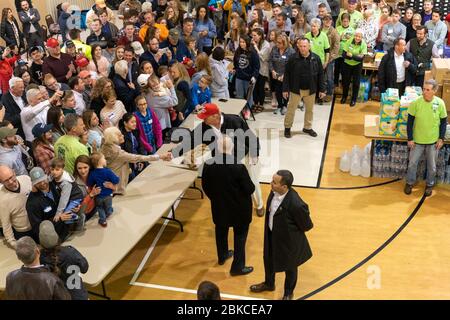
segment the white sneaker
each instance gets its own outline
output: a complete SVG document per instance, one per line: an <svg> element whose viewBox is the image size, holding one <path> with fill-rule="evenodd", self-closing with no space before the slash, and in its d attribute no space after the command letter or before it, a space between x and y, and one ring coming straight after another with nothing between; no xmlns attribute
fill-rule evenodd
<svg viewBox="0 0 450 320"><path fill-rule="evenodd" d="M287 111L287 108L286 107L282 107L281 111L281 115L285 115Z"/></svg>

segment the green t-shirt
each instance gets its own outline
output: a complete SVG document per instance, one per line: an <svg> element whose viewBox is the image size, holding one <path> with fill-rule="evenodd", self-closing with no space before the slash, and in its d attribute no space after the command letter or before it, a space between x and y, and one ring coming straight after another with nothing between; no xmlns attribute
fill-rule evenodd
<svg viewBox="0 0 450 320"><path fill-rule="evenodd" d="M444 101L440 98L435 96L431 102L427 102L422 96L412 102L408 109L409 114L415 117L413 132L413 142L420 144L435 144L439 138L439 132L440 122L442 118L447 118L447 113Z"/></svg>
<svg viewBox="0 0 450 320"><path fill-rule="evenodd" d="M309 39L311 43L311 51L319 56L323 65L325 62L325 50L329 49L330 47L329 41L327 36L325 32L320 31L319 35L317 37L313 37L311 32L308 32L305 36L305 38Z"/></svg>
<svg viewBox="0 0 450 320"><path fill-rule="evenodd" d="M71 174L73 174L75 161L78 156L83 155L89 156L89 152L87 147L81 143L80 143L78 138L70 135L64 135L58 139L54 146L55 153L55 157L61 158L65 160L65 170Z"/></svg>
<svg viewBox="0 0 450 320"><path fill-rule="evenodd" d="M344 45L342 50L352 54L353 56L363 54L367 54L367 46L364 40L363 39L359 45L358 43L358 45L354 43L354 37L351 37ZM343 61L349 65L354 66L359 64L363 62L362 61L358 61L351 59L346 59Z"/></svg>
<svg viewBox="0 0 450 320"><path fill-rule="evenodd" d="M342 26L338 26L336 29L340 37L340 43L339 56L342 56L343 50L344 45L347 41L348 40L353 37L355 31L354 27L353 29L350 25L346 28L345 28Z"/></svg>
<svg viewBox="0 0 450 320"><path fill-rule="evenodd" d="M354 12L350 14L350 21L349 25L353 28L356 29L359 21L360 21L364 18L362 13L359 11L355 10ZM348 13L348 11L347 10L343 10L345 11L341 12L336 22L336 26L341 26L341 17L343 13Z"/></svg>

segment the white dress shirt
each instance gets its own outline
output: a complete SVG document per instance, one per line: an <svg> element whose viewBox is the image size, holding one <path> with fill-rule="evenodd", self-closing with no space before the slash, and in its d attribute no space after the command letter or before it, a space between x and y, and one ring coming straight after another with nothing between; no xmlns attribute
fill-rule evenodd
<svg viewBox="0 0 450 320"><path fill-rule="evenodd" d="M25 103L23 98L22 97L18 97L13 94L12 93L11 91L11 95L17 105L19 106L20 110L23 110L25 107Z"/></svg>
<svg viewBox="0 0 450 320"><path fill-rule="evenodd" d="M49 107L50 109L50 104L48 100L46 100L34 106L28 106L23 109L20 115L21 117L21 121L26 140L32 142L35 138L32 133L32 129L36 124L41 123L47 123L47 114Z"/></svg>
<svg viewBox="0 0 450 320"><path fill-rule="evenodd" d="M83 112L85 111L86 107L85 101L84 101L82 93L80 93L74 90L72 90L74 94L76 104L74 109L75 109L77 115L82 116Z"/></svg>
<svg viewBox="0 0 450 320"><path fill-rule="evenodd" d="M215 127L216 126L211 126L215 135L218 140L222 134L221 130ZM224 121L222 113L221 116L220 127L222 126Z"/></svg>
<svg viewBox="0 0 450 320"><path fill-rule="evenodd" d="M404 61L404 56L403 54L399 55L394 51L394 56L397 74L397 78L396 82L399 83L405 81L405 68L403 64L405 60Z"/></svg>
<svg viewBox="0 0 450 320"><path fill-rule="evenodd" d="M278 209L288 192L282 195L276 192L274 192L274 195L271 202L270 209L269 221L268 226L269 224L269 228L272 232L273 224L273 217L275 213L276 213Z"/></svg>

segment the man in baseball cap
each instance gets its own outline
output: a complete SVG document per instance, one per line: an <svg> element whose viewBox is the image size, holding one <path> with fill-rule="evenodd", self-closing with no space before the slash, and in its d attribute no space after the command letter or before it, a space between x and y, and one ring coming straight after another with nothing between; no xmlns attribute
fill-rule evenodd
<svg viewBox="0 0 450 320"><path fill-rule="evenodd" d="M53 127L53 124L49 123L51 124L37 123L32 129L32 133L35 138L41 138L45 133L50 132Z"/></svg>
<svg viewBox="0 0 450 320"><path fill-rule="evenodd" d="M187 68L191 68L194 63L194 58L188 49L184 41L180 41L180 33L178 29L174 28L170 29L168 39L160 43L160 48L162 49L166 48L170 49L174 59L175 59L179 62L183 62L187 57L190 62L186 64ZM169 56L169 60L171 60L170 58Z"/></svg>
<svg viewBox="0 0 450 320"><path fill-rule="evenodd" d="M54 38L49 38L46 42L46 46L53 49L59 47L59 45L60 45L58 40Z"/></svg>
<svg viewBox="0 0 450 320"><path fill-rule="evenodd" d="M237 162L244 162L255 186L255 192L253 196L256 203L257 215L261 217L264 215L264 210L261 189L259 183L259 176L256 167L258 161L260 145L259 140L243 119L238 115L222 113L217 105L213 103L206 103L196 116L204 121L193 130L190 137L183 138L182 142L172 151L174 158L179 157L184 153L195 148L201 144L212 145L213 157L215 156L214 152L217 139L223 134L234 135L233 140L235 148L234 156ZM212 136L216 138L211 139Z"/></svg>

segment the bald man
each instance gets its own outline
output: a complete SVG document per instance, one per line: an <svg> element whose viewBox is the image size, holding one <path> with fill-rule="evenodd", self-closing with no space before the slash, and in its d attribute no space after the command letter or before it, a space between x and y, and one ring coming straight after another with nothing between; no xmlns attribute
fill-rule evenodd
<svg viewBox="0 0 450 320"><path fill-rule="evenodd" d="M28 196L32 188L31 180L29 176L25 175L17 176L13 170L6 166L0 165L0 182L2 185L0 188L0 201L2 208L0 211L0 226L6 239L8 246L15 249L17 240L22 237L27 236L31 236L31 228L26 209L26 204Z"/></svg>

